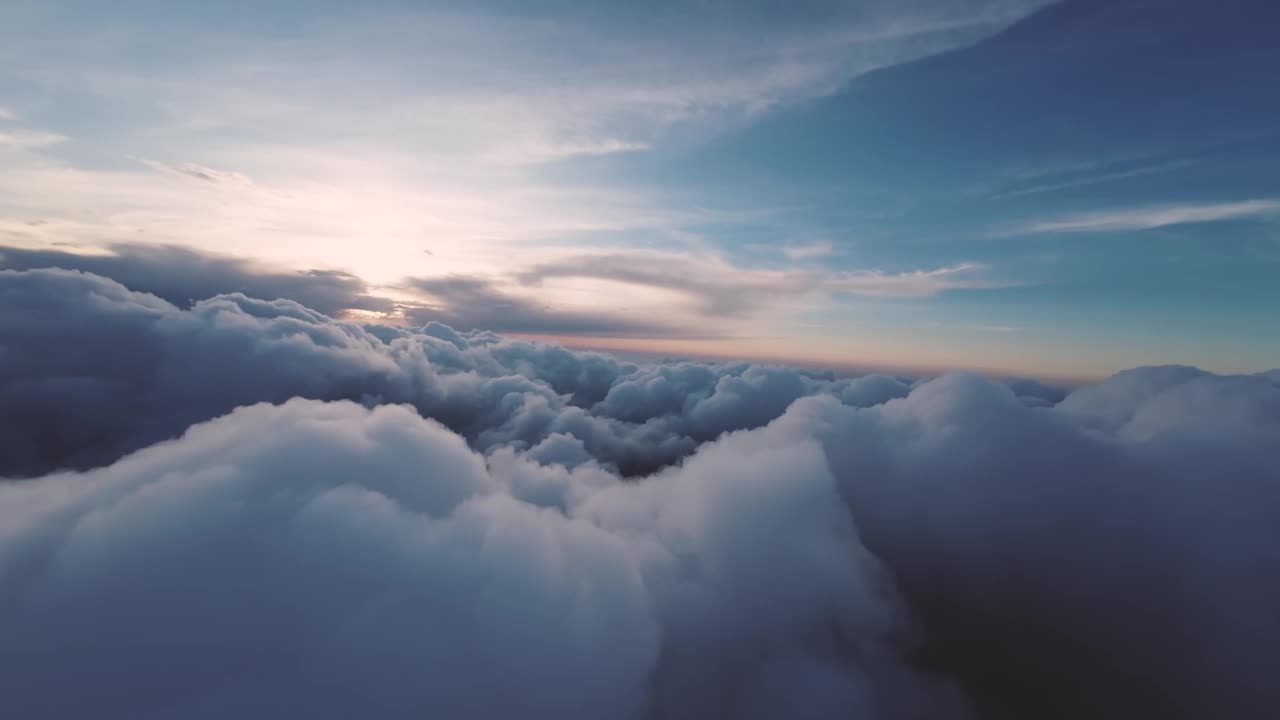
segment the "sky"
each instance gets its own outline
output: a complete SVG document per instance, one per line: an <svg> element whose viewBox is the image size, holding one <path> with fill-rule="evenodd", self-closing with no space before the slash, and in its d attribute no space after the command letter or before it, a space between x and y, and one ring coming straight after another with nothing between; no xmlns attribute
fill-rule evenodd
<svg viewBox="0 0 1280 720"><path fill-rule="evenodd" d="M649 2L330 0L0 0L0 699L21 719L442 718L1001 720L1280 719L1280 281L1280 6L1271 0L657 0Z"/></svg>
<svg viewBox="0 0 1280 720"><path fill-rule="evenodd" d="M1221 372L1254 372L1280 365L1280 101L1277 9L1266 1L970 0L594 3L438 2L15 2L0 3L0 267L63 266L98 272L161 297L194 300L230 290L298 299L330 315L412 325L429 321L623 352L749 358L854 368L968 369L1082 380L1138 365L1177 362Z"/></svg>

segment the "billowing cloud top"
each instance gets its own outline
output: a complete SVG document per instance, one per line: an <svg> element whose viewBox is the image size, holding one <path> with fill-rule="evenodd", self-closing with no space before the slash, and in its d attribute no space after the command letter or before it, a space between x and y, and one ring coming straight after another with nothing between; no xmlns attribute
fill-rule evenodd
<svg viewBox="0 0 1280 720"><path fill-rule="evenodd" d="M19 717L546 717L653 718L760 717L993 718L1274 717L1280 700L1270 672L1280 660L1275 547L1280 547L1280 375L1220 376L1185 367L1140 368L1068 393L1033 382L952 375L921 381L876 375L853 378L753 364L639 363L434 324L408 329L336 321L295 302L225 294L182 308L98 276L65 270L0 271L0 476L0 564L0 695Z"/></svg>

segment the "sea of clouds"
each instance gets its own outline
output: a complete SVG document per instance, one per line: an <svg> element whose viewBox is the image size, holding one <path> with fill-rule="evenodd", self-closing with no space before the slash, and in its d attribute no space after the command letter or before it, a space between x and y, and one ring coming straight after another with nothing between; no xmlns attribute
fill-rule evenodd
<svg viewBox="0 0 1280 720"><path fill-rule="evenodd" d="M16 718L894 718L1280 718L1280 372L1228 377L1176 366L1135 369L1069 392L1036 383L957 374L921 380L873 374L854 378L746 363L636 362L431 323L415 330L337 321L292 301L221 295L182 308L93 274L52 269L0 272L0 478L0 593L0 704Z"/></svg>

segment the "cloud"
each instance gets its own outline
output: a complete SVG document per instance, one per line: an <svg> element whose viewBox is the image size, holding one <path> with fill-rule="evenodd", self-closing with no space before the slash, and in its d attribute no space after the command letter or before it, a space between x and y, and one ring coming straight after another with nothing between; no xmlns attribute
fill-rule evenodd
<svg viewBox="0 0 1280 720"><path fill-rule="evenodd" d="M320 13L298 30L247 36L233 32L237 22L263 23L265 13L243 8L216 24L126 13L114 15L114 28L104 31L96 14L56 7L15 9L6 13L13 73L45 90L65 89L71 76L114 103L135 103L148 125L165 122L189 136L243 128L271 141L320 142L346 139L353 124L373 129L383 139L433 156L464 154L472 160L510 166L637 150L658 144L674 132L716 131L778 106L834 91L853 76L964 45L988 36L1047 3L1043 0L954 4L939 0L865 1L850 3L808 3L798 12L781 14L771 7L678 2L656 9L613 7L586 14L552 6L518 14L495 7L457 8L368 7L332 16ZM183 57L183 81L175 81L167 69L120 52L147 37L155 52ZM66 28L82 37L76 53L51 54L43 41L52 28ZM333 87L343 87L361 109L333 101Z"/></svg>
<svg viewBox="0 0 1280 720"><path fill-rule="evenodd" d="M302 398L408 404L465 436L477 449L532 448L559 434L575 438L596 459L630 474L645 473L674 462L721 433L767 424L797 398L822 393L856 404L876 403L908 392L911 383L883 376L836 378L830 374L741 363L691 363L636 365L596 353L570 351L555 345L501 338L487 331L460 332L432 320L417 329L339 322L290 300L256 300L239 293L212 296L183 308L97 276L56 269L17 271L0 270L0 289L7 301L0 310L0 329L5 339L0 365L0 476L41 474L60 467L90 468L181 433L188 427L247 404ZM496 317L519 307L492 310ZM138 409L122 416L114 407Z"/></svg>
<svg viewBox="0 0 1280 720"><path fill-rule="evenodd" d="M0 105L0 121L13 122L18 120L19 116L13 111Z"/></svg>
<svg viewBox="0 0 1280 720"><path fill-rule="evenodd" d="M675 291L695 300L697 311L709 315L733 316L748 313L770 296L803 294L811 289L808 273L767 270L745 271L717 258L698 258L676 253L625 252L619 253L581 255L541 264L520 273L519 278L522 282L535 285L554 278L589 278Z"/></svg>
<svg viewBox="0 0 1280 720"><path fill-rule="evenodd" d="M1007 235L1058 233L1096 233L1146 230L1181 224L1270 217L1280 212L1280 200L1258 199L1238 202L1192 205L1170 205L1129 208L1082 213L1052 220L1031 222L1007 231Z"/></svg>
<svg viewBox="0 0 1280 720"><path fill-rule="evenodd" d="M95 247L111 244L180 244L200 252L212 250L286 267L312 267L321 259L381 285L397 282L407 275L489 273L514 270L565 253L549 239L584 233L662 233L691 223L734 221L736 213L698 208L678 199L619 187L562 185L526 177L522 170L508 168L492 173L443 166L421 167L410 153L285 146L239 155L223 163L139 161L106 168L77 168L57 158L31 153L21 154L0 178L0 234L25 246L66 242ZM33 214L47 222L42 228L27 225Z"/></svg>
<svg viewBox="0 0 1280 720"><path fill-rule="evenodd" d="M1009 189L998 191L992 198L1013 198L1104 184L1178 170L1195 164L1202 159L1195 157L1183 157L1171 160L1158 160L1141 156L1137 158L1128 157L1121 160L1075 163L1039 171L1020 172L1006 185Z"/></svg>
<svg viewBox="0 0 1280 720"><path fill-rule="evenodd" d="M985 333L1012 333L1021 332L1023 328L1018 326L986 324L960 324L931 321L925 324L927 327L934 328L952 329L973 331Z"/></svg>
<svg viewBox="0 0 1280 720"><path fill-rule="evenodd" d="M828 285L833 290L861 295L887 297L908 297L929 296L952 290L977 290L1007 287L1013 284L1007 281L992 280L985 275L987 268L979 263L968 262L929 270L918 270L896 273L887 273L880 271L835 272L828 279Z"/></svg>
<svg viewBox="0 0 1280 720"><path fill-rule="evenodd" d="M0 268L19 270L56 267L84 271L111 278L138 291L155 295L181 307L221 294L242 293L252 297L269 299L288 298L330 316L340 316L351 310L391 313L396 304L388 298L373 296L364 280L345 272L330 270L285 271L237 258L168 245L150 245L121 243L107 246L109 252L88 254L61 250L43 250L0 246Z"/></svg>
<svg viewBox="0 0 1280 720"><path fill-rule="evenodd" d="M783 269L760 269L740 267L717 257L673 253L632 251L613 253L579 255L537 265L518 274L519 280L530 285L556 278L590 278L675 291L692 298L698 312L711 316L741 316L766 306L776 305L780 298L796 297L825 292L840 292L861 295L891 297L930 296L949 290L982 289L1008 285L986 278L984 266L976 263L963 263L950 267L894 273L877 270L835 271L805 268Z"/></svg>
<svg viewBox="0 0 1280 720"><path fill-rule="evenodd" d="M292 300L259 301L238 293L202 299L185 309L97 276L58 269L0 272L0 334L5 338L0 367L0 476L40 474L61 467L87 468L109 463L125 454L181 434L189 426L256 402L282 402L292 397L407 404L464 435L477 449L531 448L558 434L576 438L592 456L629 474L649 472L678 460L718 433L765 424L799 396L819 392L842 393L859 381L742 363L726 365L687 364L677 369L680 403L663 400L664 413L637 417L624 407L648 393L671 393L665 370L647 369L599 354L501 338L486 331L460 332L436 322L410 329L335 321ZM122 415L118 406L137 410Z"/></svg>
<svg viewBox="0 0 1280 720"><path fill-rule="evenodd" d="M826 242L819 242L803 245L790 245L782 248L782 252L785 257L791 260L802 260L819 258L828 256L832 254L834 250L833 244Z"/></svg>
<svg viewBox="0 0 1280 720"><path fill-rule="evenodd" d="M759 202L721 196L717 202L662 184L628 182L613 166L643 152L692 147L771 111L839 89L850 77L979 40L1046 4L1042 0L975 2L865 0L853 3L814 2L787 14L762 4L670 3L658 8L605 7L585 14L562 4L527 13L496 6L456 9L388 3L318 11L293 28L278 27L269 8L244 5L213 22L170 15L25 3L0 9L4 77L103 120L88 127L55 108L40 116L78 140L63 152L31 153L0 176L0 223L23 222L32 211L60 224L62 237L88 244L157 238L293 267L310 267L322 258L375 283L392 283L405 275L507 273L554 258L542 249L589 232L672 237L720 220L745 204L759 214ZM69 34L79 38L73 53L48 40ZM180 67L154 62L155 57L182 57ZM422 246L432 247L436 261L423 264ZM269 28L265 33L240 33L236 27ZM145 168L120 162L143 155Z"/></svg>
<svg viewBox="0 0 1280 720"><path fill-rule="evenodd" d="M632 153L650 150L653 146L649 143L623 140L615 138L604 138L597 140L582 142L565 141L559 142L527 142L523 144L501 146L481 156L484 160L498 164L531 164L552 162L581 157L598 157L622 153Z"/></svg>
<svg viewBox="0 0 1280 720"><path fill-rule="evenodd" d="M1069 393L1027 379L851 377L753 364L636 363L437 324L408 329L337 321L291 302L222 295L182 309L102 278L66 270L0 271L0 474L33 476L0 483L0 692L27 718L104 712L133 717L214 717L302 712L311 716L404 715L647 717L865 716L1002 718L1271 717L1280 704L1270 671L1280 660L1274 509L1280 506L1280 373L1225 377L1185 367L1139 368Z"/></svg>
<svg viewBox="0 0 1280 720"><path fill-rule="evenodd" d="M409 318L419 324L434 321L462 329L480 328L497 332L574 335L579 336L668 337L688 336L697 333L676 323L632 317L623 312L558 310L530 298L516 296L503 291L491 280L481 277L455 275L429 278L410 278L406 284L408 288L426 293L439 304L406 307L404 311Z"/></svg>
<svg viewBox="0 0 1280 720"><path fill-rule="evenodd" d="M776 309L779 298L797 298L817 292L839 291L892 296L931 294L947 289L988 286L976 264L892 275L876 271L839 273L810 270L748 270L717 258L676 253L625 253L571 258L562 262L540 264L517 276L520 285L495 277L462 274L405 278L396 284L375 288L354 274L340 270L285 271L260 262L172 245L120 241L76 248L76 243L49 239L68 235L66 221L37 219L7 224L6 233L24 245L0 246L0 268L19 270L60 267L98 274L183 307L217 295L239 293L255 298L292 300L330 317L349 316L354 311L381 315L385 321L418 323L439 322L459 329L564 336L699 339L734 336L746 326L721 323L720 319L747 319L766 308ZM581 289L576 296L542 291L531 295L523 285L540 284L544 278L586 278L675 292L677 297L628 295L615 289L588 289L589 302L583 306ZM164 168L171 176L211 184L252 185L239 174L199 168ZM42 243L74 249L32 248ZM681 320L671 317L682 308L688 311ZM421 250L434 260L434 251Z"/></svg>
<svg viewBox="0 0 1280 720"><path fill-rule="evenodd" d="M241 185L252 185L252 180L240 172L213 169L193 163L169 164L151 160L141 160L143 164L152 169L171 176L190 178L213 184L231 183Z"/></svg>
<svg viewBox="0 0 1280 720"><path fill-rule="evenodd" d="M264 716L282 711L323 718L370 712L386 718L420 716L562 718L752 716L761 710L800 716L965 717L958 692L910 668L904 658L911 635L889 577L861 545L817 444L763 448L750 453L709 448L684 467L632 485L588 466L571 472L506 455L487 463L450 432L402 407L377 408L294 400L284 405L246 407L103 470L0 486L5 533L0 539L1 686L9 708L33 718L100 713L138 717ZM76 693L57 691L76 676Z"/></svg>
<svg viewBox="0 0 1280 720"><path fill-rule="evenodd" d="M69 138L60 134L46 131L25 129L18 128L0 131L0 151L5 149L21 151L38 149L66 142Z"/></svg>
<svg viewBox="0 0 1280 720"><path fill-rule="evenodd" d="M240 294L214 296L184 311L154 296L130 292L120 285L95 276L60 270L0 271L7 304L0 318L6 340L0 387L7 405L1 421L8 448L0 475L29 474L47 466L87 467L115 460L119 455L180 434L185 427L257 401L281 402L293 396L410 403L462 430L497 427L511 410L507 405L537 397L558 408L560 397L550 385L514 376L490 360L489 376L477 374L463 351L448 340L386 328L386 342L357 325L337 323L294 302L252 300ZM146 407L147 411L120 418L112 406ZM427 354L437 355L447 378L435 369Z"/></svg>
<svg viewBox="0 0 1280 720"><path fill-rule="evenodd" d="M947 376L916 386L909 396L869 409L848 409L822 397L801 400L767 431L806 437L816 430L868 547L893 569L930 639L922 654L931 667L944 667L968 687L982 714L994 717L1201 717L1220 712L1241 717L1265 717L1280 707L1280 696L1266 676L1280 654L1280 629L1267 609L1280 598L1280 586L1267 571L1278 538L1271 517L1279 499L1280 386L1266 376L1218 376L1188 368L1144 368L1077 390L1055 407L1034 407L1016 400L1008 387L970 376Z"/></svg>

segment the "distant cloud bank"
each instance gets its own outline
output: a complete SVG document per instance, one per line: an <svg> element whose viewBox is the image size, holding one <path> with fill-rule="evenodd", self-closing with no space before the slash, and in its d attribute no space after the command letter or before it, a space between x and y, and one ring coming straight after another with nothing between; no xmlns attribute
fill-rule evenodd
<svg viewBox="0 0 1280 720"><path fill-rule="evenodd" d="M0 244L0 269L27 270L57 267L98 274L183 307L215 295L239 293L259 299L290 299L333 318L355 314L418 325L437 320L457 329L566 336L686 339L727 337L744 328L753 328L787 302L822 295L848 294L875 297L917 298L958 290L977 290L1011 286L1018 283L993 279L987 268L974 262L947 267L892 273L877 270L831 271L812 268L758 269L740 267L721 258L670 252L634 251L572 255L560 261L538 264L512 275L448 274L403 277L400 282L375 288L354 273L333 269L286 270L253 260L174 245L121 242L98 248L65 243L37 248ZM628 307L609 297L591 305L563 306L554 299L525 292L554 279L593 280L639 292L640 307ZM173 171L195 176L202 182L224 182L207 169L187 168ZM675 295L654 300L644 294L656 291ZM43 220L26 222L26 230L43 228Z"/></svg>
<svg viewBox="0 0 1280 720"><path fill-rule="evenodd" d="M743 363L638 363L431 323L415 330L337 321L295 302L223 294L182 307L92 274L52 269L0 272L0 473L0 566L0 696L22 718L81 717L628 717L1121 718L1272 717L1280 706L1271 671L1280 660L1275 547L1280 547L1280 373L1223 377L1185 367L1139 368L1069 393L1025 379L1000 382L963 374L922 380L873 375L854 378Z"/></svg>

